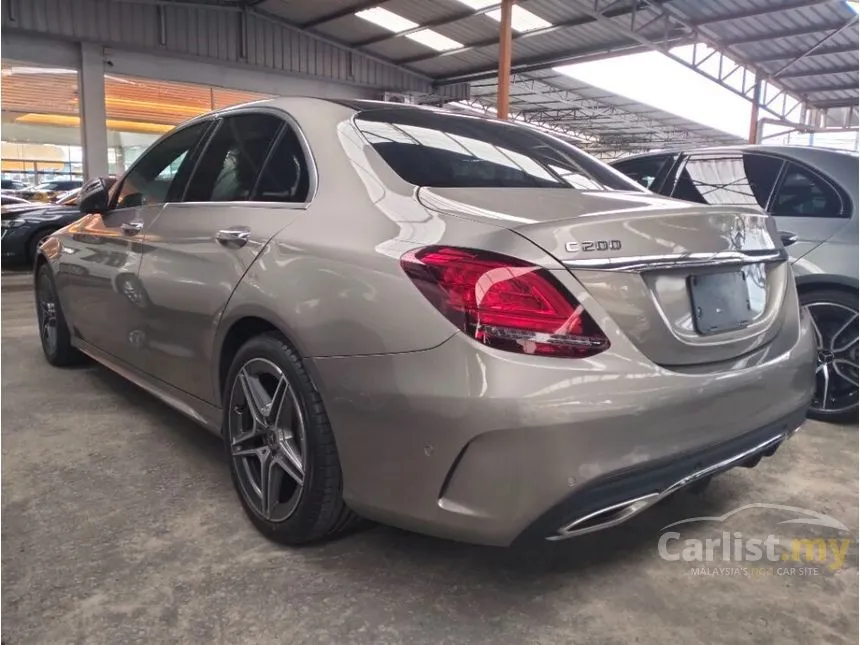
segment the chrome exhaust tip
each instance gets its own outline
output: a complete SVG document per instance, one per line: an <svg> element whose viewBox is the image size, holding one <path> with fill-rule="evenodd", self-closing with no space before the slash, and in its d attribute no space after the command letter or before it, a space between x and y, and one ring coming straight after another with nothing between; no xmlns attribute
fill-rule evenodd
<svg viewBox="0 0 860 645"><path fill-rule="evenodd" d="M780 445L799 430L800 426L792 430L786 430L747 450L693 472L660 491L651 493L607 506L577 518L561 527L556 533L545 538L549 541L558 541L619 525L661 500L678 491L689 487L729 468L749 464L753 467L762 457L772 455Z"/></svg>
<svg viewBox="0 0 860 645"><path fill-rule="evenodd" d="M562 540L600 530L621 524L658 501L662 495L656 492L608 506L578 518L561 528L557 534L545 538L551 541Z"/></svg>

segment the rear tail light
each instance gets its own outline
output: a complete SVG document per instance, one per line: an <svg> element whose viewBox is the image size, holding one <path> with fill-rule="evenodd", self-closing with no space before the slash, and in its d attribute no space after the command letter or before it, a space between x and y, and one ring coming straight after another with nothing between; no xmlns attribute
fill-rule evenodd
<svg viewBox="0 0 860 645"><path fill-rule="evenodd" d="M548 356L584 358L601 352L609 348L609 341L583 307L545 270L520 260L495 253L458 248L432 246L409 251L400 258L402 268L427 299L450 321L469 336L491 347L515 352Z"/></svg>

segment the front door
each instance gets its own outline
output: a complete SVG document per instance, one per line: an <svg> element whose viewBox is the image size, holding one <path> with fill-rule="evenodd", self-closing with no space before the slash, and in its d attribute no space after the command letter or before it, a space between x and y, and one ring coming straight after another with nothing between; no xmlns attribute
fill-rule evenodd
<svg viewBox="0 0 860 645"><path fill-rule="evenodd" d="M139 275L140 284L148 299L145 348L146 372L198 398L217 405L213 388L212 368L219 363L211 354L219 319L234 289L269 241L278 232L304 214L311 181L307 153L291 125L278 113L250 110L227 116L219 121L190 180L182 203L168 204L147 232L148 253L143 254Z"/></svg>
<svg viewBox="0 0 860 645"><path fill-rule="evenodd" d="M210 124L206 122L199 122L173 132L144 153L111 191L111 205L106 212L89 214L71 226L64 238L64 247L57 276L64 297L63 306L68 312L77 336L91 345L134 367L140 368L140 334L146 313L147 300L137 278L141 258L151 249L148 239L148 230L158 218L164 206L182 186L190 171L195 150L202 140Z"/></svg>

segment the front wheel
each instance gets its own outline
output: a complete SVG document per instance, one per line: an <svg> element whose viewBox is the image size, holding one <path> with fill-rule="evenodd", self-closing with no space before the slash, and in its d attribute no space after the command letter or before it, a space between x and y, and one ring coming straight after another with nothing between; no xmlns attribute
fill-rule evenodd
<svg viewBox="0 0 860 645"><path fill-rule="evenodd" d="M858 294L840 290L821 289L800 292L800 305L807 310L812 321L818 353L816 372L816 391L808 413L809 417L817 420L844 423L858 418L858 318Z"/></svg>
<svg viewBox="0 0 860 645"><path fill-rule="evenodd" d="M355 523L357 518L343 502L341 471L333 434L321 400L295 351L278 334L268 333L253 338L240 348L232 364L224 390L224 406L223 433L233 482L245 511L254 526L267 537L281 544L296 545L335 535Z"/></svg>
<svg viewBox="0 0 860 645"><path fill-rule="evenodd" d="M50 268L45 264L38 269L36 284L36 295L37 317L42 348L47 361L54 366L62 367L74 365L83 361L84 357L71 343L71 337L57 294L56 288Z"/></svg>

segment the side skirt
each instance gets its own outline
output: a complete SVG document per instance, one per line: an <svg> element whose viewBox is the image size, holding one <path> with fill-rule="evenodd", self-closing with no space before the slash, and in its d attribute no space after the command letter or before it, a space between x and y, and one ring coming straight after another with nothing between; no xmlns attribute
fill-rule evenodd
<svg viewBox="0 0 860 645"><path fill-rule="evenodd" d="M158 380L98 349L79 338L72 338L73 345L82 352L97 362L126 379L157 398L170 407L181 413L211 432L220 436L222 415L221 409L194 397L162 381Z"/></svg>

